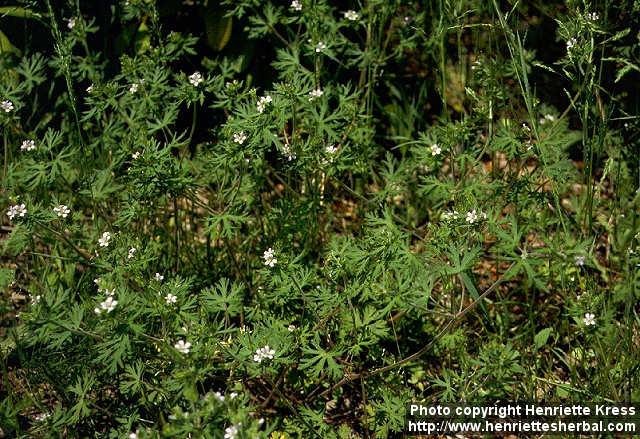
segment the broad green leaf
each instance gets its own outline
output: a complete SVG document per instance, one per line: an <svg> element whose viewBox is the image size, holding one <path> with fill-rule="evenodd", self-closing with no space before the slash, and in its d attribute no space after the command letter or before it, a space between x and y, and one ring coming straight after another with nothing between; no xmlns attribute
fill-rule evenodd
<svg viewBox="0 0 640 439"><path fill-rule="evenodd" d="M232 28L232 18L226 16L223 10L212 10L210 7L205 16L205 25L208 45L213 49L220 52L227 44L231 38Z"/></svg>

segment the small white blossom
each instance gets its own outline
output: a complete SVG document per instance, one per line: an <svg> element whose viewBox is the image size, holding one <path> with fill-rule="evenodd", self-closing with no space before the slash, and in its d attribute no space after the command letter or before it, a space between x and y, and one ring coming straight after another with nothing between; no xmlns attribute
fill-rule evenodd
<svg viewBox="0 0 640 439"><path fill-rule="evenodd" d="M259 418L258 421L258 425L262 426L264 424L265 420L264 418Z"/></svg>
<svg viewBox="0 0 640 439"><path fill-rule="evenodd" d="M115 294L115 288L110 289L112 290L106 289L105 288L104 293L109 297L113 297Z"/></svg>
<svg viewBox="0 0 640 439"><path fill-rule="evenodd" d="M221 394L222 393L218 391L213 394L216 399L221 402L224 402L225 398L225 396Z"/></svg>
<svg viewBox="0 0 640 439"><path fill-rule="evenodd" d="M328 145L325 149L328 154L332 154L331 155L336 153L338 149L335 145Z"/></svg>
<svg viewBox="0 0 640 439"><path fill-rule="evenodd" d="M432 156L436 156L440 154L441 154L442 151L441 147L437 144L433 144L430 148Z"/></svg>
<svg viewBox="0 0 640 439"><path fill-rule="evenodd" d="M41 413L36 415L35 414L34 420L38 422L41 422L45 420L51 416L51 414L49 413Z"/></svg>
<svg viewBox="0 0 640 439"><path fill-rule="evenodd" d="M70 30L74 29L74 28L76 24L76 18L72 17L72 18L67 19L67 28Z"/></svg>
<svg viewBox="0 0 640 439"><path fill-rule="evenodd" d="M129 93L133 94L137 92L139 88L139 84L138 83L134 83L130 85L129 89Z"/></svg>
<svg viewBox="0 0 640 439"><path fill-rule="evenodd" d="M294 332L296 330L296 326L292 324L289 324L287 328L289 332Z"/></svg>
<svg viewBox="0 0 640 439"><path fill-rule="evenodd" d="M257 110L259 113L263 113L267 105L272 103L273 99L270 95L266 95L259 98L257 105Z"/></svg>
<svg viewBox="0 0 640 439"><path fill-rule="evenodd" d="M188 354L190 351L191 346L192 346L190 342L185 342L184 340L180 340L174 344L174 348L180 352L184 354Z"/></svg>
<svg viewBox="0 0 640 439"><path fill-rule="evenodd" d="M198 87L204 80L201 73L197 71L195 72L189 76L189 83L195 87Z"/></svg>
<svg viewBox="0 0 640 439"><path fill-rule="evenodd" d="M574 37L573 37L569 39L566 44L567 51L570 52L577 44L577 39Z"/></svg>
<svg viewBox="0 0 640 439"><path fill-rule="evenodd" d="M100 247L108 247L111 239L111 234L108 232L103 232L102 236L98 241Z"/></svg>
<svg viewBox="0 0 640 439"><path fill-rule="evenodd" d="M290 8L296 11L301 11L302 9L302 5L301 1L297 0L293 0L291 3Z"/></svg>
<svg viewBox="0 0 640 439"><path fill-rule="evenodd" d="M580 267L585 265L586 258L582 255L578 255L577 257L576 255L574 259L575 265Z"/></svg>
<svg viewBox="0 0 640 439"><path fill-rule="evenodd" d="M97 314L101 314L104 310L108 313L112 312L115 308L118 303L110 294L104 301L99 304L100 305L93 310Z"/></svg>
<svg viewBox="0 0 640 439"><path fill-rule="evenodd" d="M309 91L309 96L308 100L311 101L322 96L324 92L323 91L322 89L318 87L310 92Z"/></svg>
<svg viewBox="0 0 640 439"><path fill-rule="evenodd" d="M136 160L137 159L141 156L141 152L137 151L132 154L132 159Z"/></svg>
<svg viewBox="0 0 640 439"><path fill-rule="evenodd" d="M1 109L6 113L8 113L14 110L14 105L11 101L7 100L2 100L4 101L0 102L0 109Z"/></svg>
<svg viewBox="0 0 640 439"><path fill-rule="evenodd" d="M7 212L7 215L10 220L12 220L16 217L23 217L27 214L27 210L25 204L23 203L19 205L14 205L10 206Z"/></svg>
<svg viewBox="0 0 640 439"><path fill-rule="evenodd" d="M167 304L175 304L177 300L177 296L174 295L170 293L169 293L165 296L165 300Z"/></svg>
<svg viewBox="0 0 640 439"><path fill-rule="evenodd" d="M326 49L327 47L326 43L322 41L320 41L316 44L315 48L315 52L318 53L319 53Z"/></svg>
<svg viewBox="0 0 640 439"><path fill-rule="evenodd" d="M130 439L138 439L138 435L137 432L131 432L128 437Z"/></svg>
<svg viewBox="0 0 640 439"><path fill-rule="evenodd" d="M587 19L591 20L592 21L597 21L599 18L599 14L595 12L591 12L586 14Z"/></svg>
<svg viewBox="0 0 640 439"><path fill-rule="evenodd" d="M585 326L591 326L595 325L595 315L592 313L585 313L583 320Z"/></svg>
<svg viewBox="0 0 640 439"><path fill-rule="evenodd" d="M34 305L39 303L41 299L41 295L34 295L36 296L32 296L31 301L32 305L33 303Z"/></svg>
<svg viewBox="0 0 640 439"><path fill-rule="evenodd" d="M343 13L345 18L348 20L353 21L357 21L360 17L360 16L357 12L353 10L350 10Z"/></svg>
<svg viewBox="0 0 640 439"><path fill-rule="evenodd" d="M233 136L233 141L236 143L241 145L242 144L246 141L247 137L244 131L239 131L241 132L234 133Z"/></svg>
<svg viewBox="0 0 640 439"><path fill-rule="evenodd" d="M229 395L230 399L235 399L238 395L238 393L236 392L231 392Z"/></svg>
<svg viewBox="0 0 640 439"><path fill-rule="evenodd" d="M297 157L296 155L291 149L290 145L286 144L283 146L283 150L286 156L288 161L291 161Z"/></svg>
<svg viewBox="0 0 640 439"><path fill-rule="evenodd" d="M479 217L475 209L466 213L466 222L470 224L472 224L476 222L479 218Z"/></svg>
<svg viewBox="0 0 640 439"><path fill-rule="evenodd" d="M130 259L132 259L135 255L136 251L137 253L137 248L133 247L132 247L128 250L128 254L127 258Z"/></svg>
<svg viewBox="0 0 640 439"><path fill-rule="evenodd" d="M90 94L91 93L93 92L94 88L94 84L89 85L86 89L86 92Z"/></svg>
<svg viewBox="0 0 640 439"><path fill-rule="evenodd" d="M53 211L58 217L63 218L67 218L70 212L70 209L65 205L59 205L55 207L54 206Z"/></svg>
<svg viewBox="0 0 640 439"><path fill-rule="evenodd" d="M274 252L272 248L268 248L263 254L264 263L266 266L273 267L277 264L277 260L274 256Z"/></svg>
<svg viewBox="0 0 640 439"><path fill-rule="evenodd" d="M26 140L24 140L21 145L21 151L32 151L36 149L36 144L34 140L28 139Z"/></svg>
<svg viewBox="0 0 640 439"><path fill-rule="evenodd" d="M442 219L447 221L448 220L453 220L457 219L459 214L458 212L454 210L455 211L448 211L443 213L442 215Z"/></svg>
<svg viewBox="0 0 640 439"><path fill-rule="evenodd" d="M273 359L273 358L275 354L275 350L271 349L268 345L265 345L264 347L257 349L255 353L253 358L255 362L260 363L265 359Z"/></svg>
<svg viewBox="0 0 640 439"><path fill-rule="evenodd" d="M241 425L240 423L233 425L225 429L224 439L236 439L239 433Z"/></svg>
<svg viewBox="0 0 640 439"><path fill-rule="evenodd" d="M161 282L164 280L164 276L157 272L156 271L154 278L156 281Z"/></svg>

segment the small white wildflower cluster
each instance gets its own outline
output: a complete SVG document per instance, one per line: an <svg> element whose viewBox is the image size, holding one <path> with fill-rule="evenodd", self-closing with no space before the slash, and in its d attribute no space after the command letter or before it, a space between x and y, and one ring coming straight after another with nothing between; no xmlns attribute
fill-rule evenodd
<svg viewBox="0 0 640 439"><path fill-rule="evenodd" d="M477 59L472 63L471 68L471 70L475 70L481 66L482 64L480 60L478 59Z"/></svg>
<svg viewBox="0 0 640 439"><path fill-rule="evenodd" d="M273 358L275 354L275 350L271 349L268 344L263 347L257 349L255 353L253 358L255 362L260 363L264 360L267 359L273 359Z"/></svg>
<svg viewBox="0 0 640 439"><path fill-rule="evenodd" d="M204 79L201 73L197 71L195 72L188 77L189 81L192 86L197 87L204 81Z"/></svg>
<svg viewBox="0 0 640 439"><path fill-rule="evenodd" d="M573 37L569 39L566 44L567 52L571 52L573 48L577 45L577 39L574 37Z"/></svg>
<svg viewBox="0 0 640 439"><path fill-rule="evenodd" d="M296 155L292 150L289 144L285 143L285 144L283 147L283 151L288 161L292 161L292 160L296 159L297 156Z"/></svg>
<svg viewBox="0 0 640 439"><path fill-rule="evenodd" d="M75 28L76 24L76 18L74 17L67 19L67 27L69 30L73 30Z"/></svg>
<svg viewBox="0 0 640 439"><path fill-rule="evenodd" d="M585 16L588 20L593 21L597 21L599 18L599 14L596 12L590 12L592 13L587 13Z"/></svg>
<svg viewBox="0 0 640 439"><path fill-rule="evenodd" d="M580 267L584 266L586 261L586 257L582 255L577 255L579 256L575 256L574 261L575 265L579 267Z"/></svg>
<svg viewBox="0 0 640 439"><path fill-rule="evenodd" d="M9 220L13 220L16 217L24 217L27 213L26 205L23 202L22 204L10 206L7 212L7 217L8 215Z"/></svg>
<svg viewBox="0 0 640 439"><path fill-rule="evenodd" d="M322 96L324 92L323 91L320 87L317 88L309 92L309 96L308 100L311 101Z"/></svg>
<svg viewBox="0 0 640 439"><path fill-rule="evenodd" d="M225 431L224 435L224 439L236 439L240 431L241 423L238 423L226 428Z"/></svg>
<svg viewBox="0 0 640 439"><path fill-rule="evenodd" d="M35 305L39 303L41 299L41 295L34 295L36 296L32 296L31 301L32 304Z"/></svg>
<svg viewBox="0 0 640 439"><path fill-rule="evenodd" d="M247 137L244 131L240 131L233 134L233 141L236 143L241 145L246 141Z"/></svg>
<svg viewBox="0 0 640 439"><path fill-rule="evenodd" d="M267 105L271 104L273 100L271 96L270 95L266 95L259 98L257 105L257 109L258 113L263 113Z"/></svg>
<svg viewBox="0 0 640 439"><path fill-rule="evenodd" d="M14 105L11 101L7 100L2 100L4 101L0 102L0 109L4 111L6 113L8 113L14 110Z"/></svg>
<svg viewBox="0 0 640 439"><path fill-rule="evenodd" d="M345 19L352 21L356 21L359 20L360 16L356 11L352 10L349 10L343 13Z"/></svg>
<svg viewBox="0 0 640 439"><path fill-rule="evenodd" d="M185 342L184 340L180 339L174 344L174 348L183 354L188 354L192 345L190 342Z"/></svg>
<svg viewBox="0 0 640 439"><path fill-rule="evenodd" d="M99 246L102 247L108 247L110 243L112 236L110 232L103 232L102 236L98 241Z"/></svg>
<svg viewBox="0 0 640 439"><path fill-rule="evenodd" d="M316 53L319 53L325 50L327 47L326 43L322 41L320 41L315 45L315 49L314 49Z"/></svg>
<svg viewBox="0 0 640 439"><path fill-rule="evenodd" d="M295 325L293 324L289 324L291 325L288 325L287 329L289 332L293 332L297 329Z"/></svg>
<svg viewBox="0 0 640 439"><path fill-rule="evenodd" d="M595 315L592 313L585 313L583 320L584 325L587 326L594 326L595 324Z"/></svg>
<svg viewBox="0 0 640 439"><path fill-rule="evenodd" d="M443 212L442 216L441 217L443 220L448 221L455 220L459 218L459 214L457 211L453 210L454 211L449 211Z"/></svg>
<svg viewBox="0 0 640 439"><path fill-rule="evenodd" d="M335 154L338 150L338 147L332 144L333 145L330 145L326 146L325 150L327 154L331 155Z"/></svg>
<svg viewBox="0 0 640 439"><path fill-rule="evenodd" d="M302 10L302 4L300 0L293 0L291 3L290 8L298 12Z"/></svg>
<svg viewBox="0 0 640 439"><path fill-rule="evenodd" d="M177 296L170 293L169 293L165 296L165 300L168 305L171 305L176 303L177 301Z"/></svg>
<svg viewBox="0 0 640 439"><path fill-rule="evenodd" d="M130 94L134 94L138 91L139 87L139 84L137 83L132 83L129 88L129 92Z"/></svg>
<svg viewBox="0 0 640 439"><path fill-rule="evenodd" d="M539 120L539 122L542 126L543 125L547 123L551 123L555 122L556 119L555 116L554 116L550 114L545 114L544 117Z"/></svg>
<svg viewBox="0 0 640 439"><path fill-rule="evenodd" d="M272 248L268 248L263 254L264 263L266 266L273 267L277 264L277 260L274 256L274 252Z"/></svg>
<svg viewBox="0 0 640 439"><path fill-rule="evenodd" d="M113 294L116 290L106 290L107 296L105 300L100 303L98 307L94 308L94 312L99 315L103 312L109 313L113 311L117 305L118 301L114 299Z"/></svg>
<svg viewBox="0 0 640 439"><path fill-rule="evenodd" d="M53 211L58 217L63 218L67 218L70 212L70 209L65 205L59 205L55 207L54 206Z"/></svg>
<svg viewBox="0 0 640 439"><path fill-rule="evenodd" d="M135 255L137 251L137 248L133 247L131 247L128 251L127 259L132 259Z"/></svg>
<svg viewBox="0 0 640 439"><path fill-rule="evenodd" d="M442 153L442 149L438 144L434 144L432 145L431 145L430 149L432 156L436 156Z"/></svg>
<svg viewBox="0 0 640 439"><path fill-rule="evenodd" d="M162 282L164 280L164 276L157 272L156 271L154 278L157 282Z"/></svg>
<svg viewBox="0 0 640 439"><path fill-rule="evenodd" d="M486 213L481 212L477 212L477 211L478 210L474 209L468 212L467 212L466 216L465 221L470 224L473 224L481 219L486 219L487 217Z"/></svg>
<svg viewBox="0 0 640 439"><path fill-rule="evenodd" d="M94 84L90 84L86 89L86 92L90 94L94 91Z"/></svg>
<svg viewBox="0 0 640 439"><path fill-rule="evenodd" d="M24 140L21 145L21 151L25 151L27 152L32 151L36 149L36 144L34 140L28 139L26 140Z"/></svg>

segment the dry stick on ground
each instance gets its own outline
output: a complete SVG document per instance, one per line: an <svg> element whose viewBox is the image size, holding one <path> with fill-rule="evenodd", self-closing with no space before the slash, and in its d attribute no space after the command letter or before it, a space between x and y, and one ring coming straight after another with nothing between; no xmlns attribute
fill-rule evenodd
<svg viewBox="0 0 640 439"><path fill-rule="evenodd" d="M455 324L459 322L462 317L472 310L483 300L501 284L504 282L504 273L502 278L497 280L473 302L468 306L459 312L446 324L442 328L437 334L429 343L413 354L399 361L389 365L375 369L370 372L365 372L349 374L337 383L320 394L321 397L331 393L331 392L347 383L358 379L376 375L396 368L417 359L429 351L432 346ZM505 273L508 273L515 264L514 261L507 269Z"/></svg>

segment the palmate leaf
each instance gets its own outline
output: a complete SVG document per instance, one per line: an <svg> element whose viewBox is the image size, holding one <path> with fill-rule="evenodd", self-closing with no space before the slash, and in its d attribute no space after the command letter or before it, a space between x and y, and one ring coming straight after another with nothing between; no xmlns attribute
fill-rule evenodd
<svg viewBox="0 0 640 439"><path fill-rule="evenodd" d="M327 352L314 343L315 348L309 348L303 349L303 352L311 357L305 357L301 362L301 369L310 371L315 378L319 378L321 375L325 374L334 379L340 378L343 374L342 367L335 361L343 353L339 351L331 351Z"/></svg>

